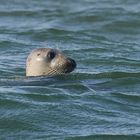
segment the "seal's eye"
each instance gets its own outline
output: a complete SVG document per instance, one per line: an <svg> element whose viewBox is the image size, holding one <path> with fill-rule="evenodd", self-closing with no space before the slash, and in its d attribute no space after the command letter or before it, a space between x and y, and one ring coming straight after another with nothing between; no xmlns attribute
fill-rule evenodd
<svg viewBox="0 0 140 140"><path fill-rule="evenodd" d="M52 50L50 52L49 51L47 56L49 59L53 59L55 57L56 53Z"/></svg>

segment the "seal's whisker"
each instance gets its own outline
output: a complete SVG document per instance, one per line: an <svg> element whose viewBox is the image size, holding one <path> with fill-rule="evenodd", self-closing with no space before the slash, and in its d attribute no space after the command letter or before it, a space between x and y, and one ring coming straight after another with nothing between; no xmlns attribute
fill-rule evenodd
<svg viewBox="0 0 140 140"><path fill-rule="evenodd" d="M51 75L63 74L64 73L60 68L62 67L58 67L58 69L52 69L46 74ZM59 64L59 66L60 66L60 65ZM60 70L61 70L61 71L60 72Z"/></svg>
<svg viewBox="0 0 140 140"><path fill-rule="evenodd" d="M50 75L59 74L57 70L56 69L52 69L46 74Z"/></svg>

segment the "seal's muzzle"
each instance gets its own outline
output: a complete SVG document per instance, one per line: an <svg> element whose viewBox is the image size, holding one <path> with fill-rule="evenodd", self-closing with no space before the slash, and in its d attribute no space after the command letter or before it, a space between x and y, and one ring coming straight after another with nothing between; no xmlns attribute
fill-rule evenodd
<svg viewBox="0 0 140 140"><path fill-rule="evenodd" d="M73 71L76 67L76 63L75 60L71 59L72 58L67 58L68 61L67 66L67 71L66 69L65 73L69 73Z"/></svg>

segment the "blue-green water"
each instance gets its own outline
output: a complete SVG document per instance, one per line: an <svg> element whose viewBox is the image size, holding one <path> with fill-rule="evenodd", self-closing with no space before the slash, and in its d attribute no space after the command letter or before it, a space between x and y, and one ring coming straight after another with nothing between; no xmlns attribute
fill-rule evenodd
<svg viewBox="0 0 140 140"><path fill-rule="evenodd" d="M0 139L5 140L43 140L63 140L61 139L75 140L140 140L140 0L48 0L30 0L26 1L20 0L0 0L0 90ZM60 49L69 56L75 59L77 63L77 69L71 74L46 78L25 78L25 64L26 58L31 50L39 47L50 47Z"/></svg>

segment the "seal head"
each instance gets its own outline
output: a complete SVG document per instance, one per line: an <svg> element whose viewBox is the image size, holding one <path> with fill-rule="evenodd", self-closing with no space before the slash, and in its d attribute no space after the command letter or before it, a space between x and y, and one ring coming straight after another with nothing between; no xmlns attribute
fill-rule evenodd
<svg viewBox="0 0 140 140"><path fill-rule="evenodd" d="M27 58L26 63L26 76L45 76L56 75L65 73L69 73L73 71L76 66L76 62L72 59L67 57L61 52L59 50L48 48L41 48L33 50Z"/></svg>

